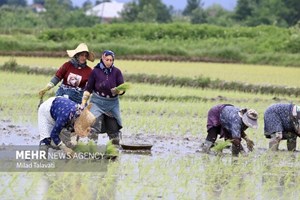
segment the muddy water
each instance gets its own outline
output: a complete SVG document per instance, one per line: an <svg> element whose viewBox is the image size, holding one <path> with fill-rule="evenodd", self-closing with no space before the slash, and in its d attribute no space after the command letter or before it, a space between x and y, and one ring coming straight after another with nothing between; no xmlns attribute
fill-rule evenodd
<svg viewBox="0 0 300 200"><path fill-rule="evenodd" d="M126 131L123 135L123 143L130 144L132 143L137 144L153 144L151 151L144 152L120 151L120 157L118 160L121 166L126 166L130 163L149 162L152 160L161 159L165 157L174 155L174 157L182 156L190 154L193 156L199 147L200 138L189 136L184 137L172 136L144 135L140 134L130 135ZM37 127L25 124L21 125L17 125L8 120L0 120L0 144L5 145L39 145L39 137ZM22 186L25 182L29 183L34 182L35 178L21 173L17 178L18 184L13 188L7 189L4 197L7 198L15 193L20 193L16 196L24 196ZM32 195L26 196L31 199L41 199L48 189L50 183L47 182L48 177L40 174L40 181L36 189ZM126 189L127 193L115 191L113 195L117 199L126 197L126 199L135 197L137 191L132 190L132 191ZM1 185L5 187L14 179L7 174L5 176L1 175L0 180ZM102 135L99 135L98 145L105 144L108 140L106 134ZM133 178L139 173L139 169L135 169L130 173L134 173ZM117 184L121 184L121 188L125 186L122 183L122 179L116 180ZM118 174L122 178L125 174Z"/></svg>
<svg viewBox="0 0 300 200"><path fill-rule="evenodd" d="M218 161L216 156L209 156L197 153L201 142L199 137L191 136L165 136L150 134L145 135L141 134L130 135L130 133L123 132L123 143L147 143L154 144L150 153L133 153L129 151L121 151L118 161L118 169L114 173L114 183L116 187L110 195L111 199L134 199L138 198L147 199L176 199L182 197L190 199L211 199L212 197L220 199L240 199L238 198L222 198L227 195L223 185L216 185L213 191L210 191L211 186L206 185L206 181L212 181L214 176L220 178L225 177L220 173L225 169L214 169L213 163ZM256 190L252 192L248 199L270 199L274 193L279 197L284 197L286 188L285 184L289 184L289 188L296 188L290 191L299 191L299 183L300 183L298 170L299 166L299 153L296 153L296 158L288 160L284 160L276 166L281 173L265 171L265 166L269 164L267 159L265 163L258 163L249 168L250 172L241 173L244 177L239 182L242 188L244 184ZM2 194L4 199L9 199L13 194L21 197L25 195L27 199L42 199L50 188L49 175L41 174L31 177L25 174L21 174L17 178L18 184L13 188L8 189ZM40 142L37 128L30 125L16 125L7 120L0 120L0 144L9 145L36 145ZM258 148L255 152L255 158L251 157L241 166L246 166L256 162L259 157L266 153L266 149L262 148ZM38 183L32 195L24 194L23 189L23 184L38 181ZM4 176L1 172L0 179L0 186L8 187L14 179L7 172ZM220 166L230 167L231 165L223 164L231 161L230 153L226 153ZM106 143L107 139L106 135L99 135L100 143ZM299 195L299 192L294 192L287 195L287 197L295 197ZM286 174L293 179L286 180ZM287 158L291 155L287 154L283 156ZM250 176L252 174L256 175L254 179ZM225 180L223 184L231 184ZM253 181L253 186L247 181ZM234 180L229 173L228 177ZM281 170L281 165L286 172ZM244 192L244 187L239 192ZM270 165L270 169L275 168ZM295 175L290 176L291 172ZM93 187L93 183L89 186Z"/></svg>
<svg viewBox="0 0 300 200"><path fill-rule="evenodd" d="M0 123L0 144L5 145L37 145L39 141L39 137L38 133L37 128L30 125L17 125L13 124L10 120L1 120Z"/></svg>
<svg viewBox="0 0 300 200"><path fill-rule="evenodd" d="M181 137L177 136L167 136L151 135L147 134L147 135L140 134L130 135L130 133L123 133L123 143L129 144L133 143L138 144L152 144L153 146L151 150L152 155L164 154L168 154L173 153L179 155L192 154L196 152L199 148L200 144L200 137L190 136ZM11 121L7 120L0 120L0 144L5 145L39 145L39 137L37 127L29 125L14 125ZM99 135L99 144L105 144L108 139L105 133L104 135ZM130 151L126 151L126 153L130 153Z"/></svg>

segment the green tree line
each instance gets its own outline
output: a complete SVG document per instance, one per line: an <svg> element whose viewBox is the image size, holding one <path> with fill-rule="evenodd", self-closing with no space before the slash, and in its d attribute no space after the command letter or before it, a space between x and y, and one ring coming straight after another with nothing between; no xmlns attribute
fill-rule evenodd
<svg viewBox="0 0 300 200"><path fill-rule="evenodd" d="M232 11L226 10L219 5L215 5L205 8L202 0L187 0L187 6L180 11L176 11L172 6L167 6L160 0L135 0L125 4L123 11L120 13L122 18L113 20L112 23L116 22L121 23L163 23L182 22L196 24L209 24L223 26L246 26L273 25L283 27L290 27L296 25L300 19L300 0L238 0L236 8ZM35 28L39 29L44 28L89 27L101 23L101 19L95 16L88 16L84 13L94 5L88 0L84 3L82 7L74 7L71 0L34 0L33 3L42 5L47 10L44 12L36 12L27 4L26 0L0 0L0 25L1 29L25 28ZM109 1L110 0L100 1L95 2L97 4Z"/></svg>

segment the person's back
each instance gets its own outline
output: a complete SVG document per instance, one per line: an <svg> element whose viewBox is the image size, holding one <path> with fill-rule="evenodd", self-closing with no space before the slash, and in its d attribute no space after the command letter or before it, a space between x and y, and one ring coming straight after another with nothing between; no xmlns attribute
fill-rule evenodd
<svg viewBox="0 0 300 200"><path fill-rule="evenodd" d="M242 119L239 115L238 113L240 109L236 107L232 106L227 106L223 108L220 114L220 119L222 127L222 128L226 129L227 133L228 131L230 135L230 137L235 138L239 138L241 137L242 127Z"/></svg>
<svg viewBox="0 0 300 200"><path fill-rule="evenodd" d="M279 132L289 132L294 131L294 128L292 123L290 119L292 112L293 104L288 104L280 103L278 104L273 104L267 108L264 114L264 131L266 135L271 135L272 133Z"/></svg>
<svg viewBox="0 0 300 200"><path fill-rule="evenodd" d="M287 148L290 152L296 149L297 132L297 120L298 116L297 108L298 106L291 104L278 103L272 105L267 108L264 114L264 134L266 138L270 139L269 144L269 148L274 151L278 150L279 146L281 140L287 140ZM292 113L295 112L295 115Z"/></svg>

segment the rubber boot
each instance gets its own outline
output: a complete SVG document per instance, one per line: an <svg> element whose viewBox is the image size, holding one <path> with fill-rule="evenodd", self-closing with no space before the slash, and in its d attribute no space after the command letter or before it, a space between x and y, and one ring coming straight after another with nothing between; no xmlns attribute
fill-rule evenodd
<svg viewBox="0 0 300 200"><path fill-rule="evenodd" d="M92 140L97 146L98 140L98 134L93 131L92 130L88 136L88 138L91 142Z"/></svg>
<svg viewBox="0 0 300 200"><path fill-rule="evenodd" d="M117 132L113 133L107 133L109 138L110 141L111 139L112 143L112 144L117 145L119 145L120 141L120 134L121 136L120 131Z"/></svg>
<svg viewBox="0 0 300 200"><path fill-rule="evenodd" d="M202 152L205 153L209 153L210 151L211 146L212 148L213 142L206 140L205 141L201 146L202 148Z"/></svg>
<svg viewBox="0 0 300 200"><path fill-rule="evenodd" d="M288 151L295 151L296 150L297 138L298 137L294 137L287 139L287 147Z"/></svg>
<svg viewBox="0 0 300 200"><path fill-rule="evenodd" d="M271 138L269 142L269 149L271 149L273 151L277 151L279 147L280 139L278 139L274 133L273 135L272 133Z"/></svg>
<svg viewBox="0 0 300 200"><path fill-rule="evenodd" d="M240 153L241 149L243 149L241 146L241 144L234 144L233 142L232 147L232 156L234 157L238 157L239 153Z"/></svg>

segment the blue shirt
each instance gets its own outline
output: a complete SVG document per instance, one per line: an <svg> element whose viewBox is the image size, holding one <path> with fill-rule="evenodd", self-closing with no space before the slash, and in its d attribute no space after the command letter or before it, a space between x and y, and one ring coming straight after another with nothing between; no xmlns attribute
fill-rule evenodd
<svg viewBox="0 0 300 200"><path fill-rule="evenodd" d="M74 116L75 118L76 110L76 103L69 99L62 97L56 97L52 104L51 108L50 109L50 113L52 117L55 121L55 124L51 132L50 136L53 141L57 146L61 141L59 135L63 128L65 128L71 121Z"/></svg>
<svg viewBox="0 0 300 200"><path fill-rule="evenodd" d="M277 103L279 104L274 104L268 107L266 110L264 114L264 129L265 135L271 135L272 133L281 132L290 132L294 133L295 131L291 117L292 115L293 104L289 104Z"/></svg>
<svg viewBox="0 0 300 200"><path fill-rule="evenodd" d="M232 138L236 138L240 139L243 131L243 123L242 119L239 115L238 113L240 109L234 106L227 106L223 108L220 115L220 119L222 128L229 132Z"/></svg>

